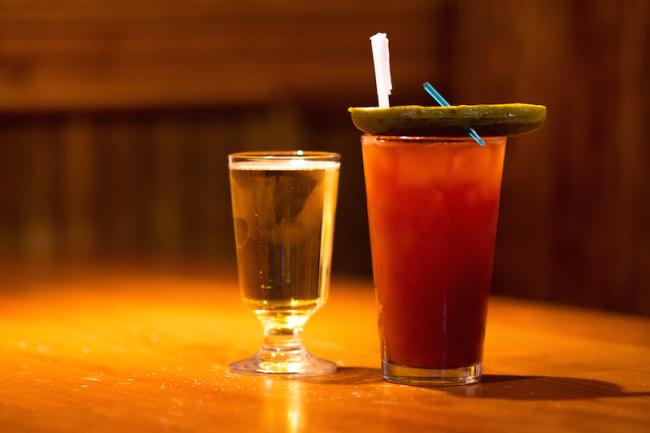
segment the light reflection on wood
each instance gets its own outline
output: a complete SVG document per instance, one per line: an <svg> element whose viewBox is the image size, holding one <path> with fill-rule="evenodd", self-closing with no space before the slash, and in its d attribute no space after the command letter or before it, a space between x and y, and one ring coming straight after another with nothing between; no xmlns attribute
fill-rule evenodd
<svg viewBox="0 0 650 433"><path fill-rule="evenodd" d="M278 431L282 432L325 431L386 432L416 430L497 432L506 431L646 431L650 418L650 370L650 320L497 298L491 302L486 349L487 376L480 386L427 389L383 383L380 376L374 299L368 281L334 281L330 301L307 325L304 342L314 354L337 361L342 368L333 376L289 380L281 377L229 374L227 363L251 355L261 343L261 327L240 300L234 279L216 276L180 276L169 273L131 273L100 271L81 275L10 280L22 289L3 294L0 303L0 432L139 431Z"/></svg>

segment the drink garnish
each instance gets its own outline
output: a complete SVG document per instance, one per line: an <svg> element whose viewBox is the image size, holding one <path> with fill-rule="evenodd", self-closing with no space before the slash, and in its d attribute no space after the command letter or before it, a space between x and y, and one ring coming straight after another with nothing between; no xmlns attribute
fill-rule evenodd
<svg viewBox="0 0 650 433"><path fill-rule="evenodd" d="M362 132L374 135L409 136L422 136L455 137L465 135L467 128L475 128L484 136L514 136L531 132L539 128L546 122L546 107L539 105L516 103L505 104L438 106L395 106L387 108L373 107L353 107L349 108L354 125Z"/></svg>
<svg viewBox="0 0 650 433"><path fill-rule="evenodd" d="M539 128L546 122L546 106L516 103L506 104L474 105L462 105L452 106L428 81L423 84L424 89L441 105L440 107L411 105L390 107L389 99L392 89L389 55L388 39L385 33L378 33L370 37L372 49L378 101L378 107L349 107L354 125L362 132L373 135L458 137L468 134L482 147L485 143L476 130L484 136L514 136L530 132Z"/></svg>
<svg viewBox="0 0 650 433"><path fill-rule="evenodd" d="M450 106L451 104L428 82L423 83L423 87L428 94L434 98L439 105L444 106ZM467 133L481 146L485 146L485 142L472 127L466 129Z"/></svg>

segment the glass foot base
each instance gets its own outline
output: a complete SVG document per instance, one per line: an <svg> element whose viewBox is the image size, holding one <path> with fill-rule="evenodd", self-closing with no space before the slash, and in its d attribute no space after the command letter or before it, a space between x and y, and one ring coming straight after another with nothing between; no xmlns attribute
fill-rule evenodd
<svg viewBox="0 0 650 433"><path fill-rule="evenodd" d="M275 351L262 349L254 356L248 359L241 360L230 364L230 371L238 373L259 373L282 374L292 374L304 376L315 376L331 374L337 370L337 366L335 363L315 357L305 350L281 350Z"/></svg>
<svg viewBox="0 0 650 433"><path fill-rule="evenodd" d="M476 383L480 381L481 375L481 362L467 367L440 369L430 369L409 367L390 363L384 360L382 364L382 371L384 379L390 382L407 385L426 386L442 386L465 385Z"/></svg>

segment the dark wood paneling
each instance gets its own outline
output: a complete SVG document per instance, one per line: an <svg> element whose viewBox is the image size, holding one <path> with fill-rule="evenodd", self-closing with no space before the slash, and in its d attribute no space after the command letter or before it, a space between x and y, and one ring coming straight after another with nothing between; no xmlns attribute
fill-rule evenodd
<svg viewBox="0 0 650 433"><path fill-rule="evenodd" d="M430 33L443 34L430 25L443 11L444 2L419 0L400 4L384 0L371 4L337 1L332 2L266 1L247 2L201 1L194 2L138 0L130 2L89 2L77 1L51 3L6 1L0 4L0 110L18 110L142 106L209 105L224 103L268 103L277 98L329 95L333 89L344 94L372 95L368 37L380 28L402 36L394 41L398 56L394 66L396 80L428 75L433 65L421 58L431 54L440 38L429 38Z"/></svg>
<svg viewBox="0 0 650 433"><path fill-rule="evenodd" d="M250 149L314 148L339 151L343 158L334 265L337 272L369 273L370 265L358 134L349 123L346 106L375 104L369 36L378 30L390 33L394 88L392 104L431 103L419 84L430 79L454 103L526 101L549 106L548 124L535 134L511 139L507 152L493 291L506 294L650 314L650 191L645 167L650 163L646 118L650 113L649 1L641 0L616 1L515 0L379 2L216 1L136 0L119 2L70 0L57 2L0 0L0 255L9 259L106 258L153 258L175 260L233 260L226 158L227 152Z"/></svg>
<svg viewBox="0 0 650 433"><path fill-rule="evenodd" d="M605 1L590 2L587 8L580 2L552 1L498 1L464 2L459 4L459 25L465 30L459 34L454 63L455 76L464 78L454 83L453 92L465 101L532 101L549 106L548 124L542 130L529 136L511 139L507 155L495 272L495 289L504 293L650 313L650 229L650 193L645 166L650 162L647 146L650 136L644 117L649 114L650 88L647 79L650 68L650 3L645 1ZM477 79L470 79L469 70L480 71Z"/></svg>

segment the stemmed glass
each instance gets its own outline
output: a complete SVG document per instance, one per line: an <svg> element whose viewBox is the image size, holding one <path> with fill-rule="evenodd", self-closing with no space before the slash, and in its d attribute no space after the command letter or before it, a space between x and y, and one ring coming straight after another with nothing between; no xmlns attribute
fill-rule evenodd
<svg viewBox="0 0 650 433"><path fill-rule="evenodd" d="M264 328L264 342L262 347L253 357L232 363L230 369L236 372L278 373L308 375L328 374L336 370L336 364L311 355L301 343L300 334L307 321L325 302L328 294L340 158L337 153L296 151L292 152L248 152L229 155L230 182L235 233L239 280L243 301L252 308Z"/></svg>

